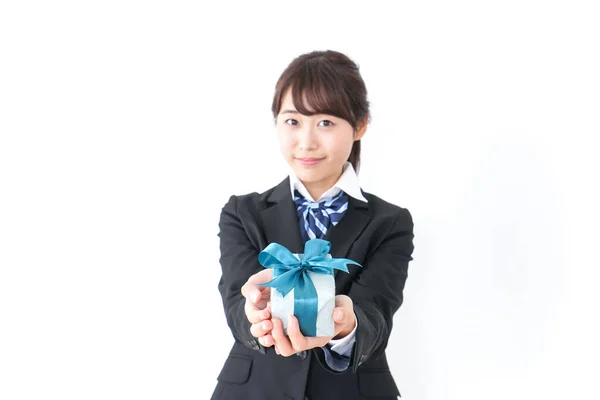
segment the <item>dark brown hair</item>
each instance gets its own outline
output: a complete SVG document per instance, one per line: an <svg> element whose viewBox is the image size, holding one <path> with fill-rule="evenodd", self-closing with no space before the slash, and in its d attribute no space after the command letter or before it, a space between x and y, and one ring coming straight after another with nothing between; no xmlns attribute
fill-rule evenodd
<svg viewBox="0 0 600 400"><path fill-rule="evenodd" d="M297 111L304 115L327 114L346 120L352 127L355 133L362 124L370 122L369 103L365 84L360 74L358 65L347 56L337 51L329 50L325 51L315 51L303 54L294 59L283 72L277 82L272 105L272 110L275 120L280 111L282 99L287 90L291 88L292 99ZM360 165L360 140L354 142L348 159L357 173ZM305 96L308 106L315 111L311 113L303 102Z"/></svg>

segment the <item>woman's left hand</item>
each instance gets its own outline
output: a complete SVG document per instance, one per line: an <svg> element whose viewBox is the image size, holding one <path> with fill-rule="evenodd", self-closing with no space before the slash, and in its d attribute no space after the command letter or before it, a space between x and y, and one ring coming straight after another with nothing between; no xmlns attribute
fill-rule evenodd
<svg viewBox="0 0 600 400"><path fill-rule="evenodd" d="M333 316L335 325L334 330L334 336L328 336L306 337L300 332L298 319L294 316L289 316L287 330L288 336L285 335L282 322L277 318L272 318L273 327L271 334L274 341L274 345L276 353L285 357L290 356L304 350L308 350L317 347L323 347L332 339L340 339L352 332L356 325L356 320L353 308L353 303L351 298L345 295L337 295L335 298L336 307L334 309Z"/></svg>

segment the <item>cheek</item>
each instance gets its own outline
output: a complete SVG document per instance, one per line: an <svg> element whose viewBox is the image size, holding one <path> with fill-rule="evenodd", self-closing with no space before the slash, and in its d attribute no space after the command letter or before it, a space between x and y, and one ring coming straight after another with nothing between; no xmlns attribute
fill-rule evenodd
<svg viewBox="0 0 600 400"><path fill-rule="evenodd" d="M347 158L351 150L353 143L351 136L339 134L338 136L332 135L327 142L326 146L328 147L330 154L336 158Z"/></svg>
<svg viewBox="0 0 600 400"><path fill-rule="evenodd" d="M282 152L285 153L290 153L293 148L293 143L290 135L284 132L278 132L278 138L279 146Z"/></svg>

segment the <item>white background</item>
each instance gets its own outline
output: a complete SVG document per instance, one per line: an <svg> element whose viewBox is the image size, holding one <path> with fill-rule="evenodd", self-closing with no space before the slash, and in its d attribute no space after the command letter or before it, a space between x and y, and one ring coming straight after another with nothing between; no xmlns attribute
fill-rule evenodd
<svg viewBox="0 0 600 400"><path fill-rule="evenodd" d="M415 222L415 250L402 308L398 311L388 350L390 365L405 400L547 399L597 399L600 354L598 244L599 210L597 145L600 99L599 14L590 1L506 1L404 2L391 6L360 2L220 2L216 6L193 1L2 2L0 13L0 399L208 399L233 340L226 324L217 287L219 276L217 224L220 211L230 195L265 190L285 179L286 170L278 150L270 109L276 78L296 55L313 50L335 49L351 56L359 65L369 91L373 121L363 141L363 166L359 174L363 189L410 210Z"/></svg>

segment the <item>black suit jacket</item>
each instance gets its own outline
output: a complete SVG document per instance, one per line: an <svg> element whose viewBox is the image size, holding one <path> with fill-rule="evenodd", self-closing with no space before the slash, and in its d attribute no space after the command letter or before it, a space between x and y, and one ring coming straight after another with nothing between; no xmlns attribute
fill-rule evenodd
<svg viewBox="0 0 600 400"><path fill-rule="evenodd" d="M297 215L291 194L289 176L279 184L263 193L253 193L231 197L221 211L219 229L222 275L218 287L222 297L226 319L235 340L229 355L220 373L212 400L258 400L277 399L320 400L382 398L396 399L399 393L388 367L385 351L393 324L393 316L402 303L408 265L412 259L413 245L413 221L408 210L389 203L374 195L363 192L368 203L349 197L349 206L343 219L335 226L330 226L325 239L331 242L331 256L353 259L363 266L348 265L349 273L335 271L336 294L345 294L352 298L358 325L349 368L343 373L332 371L325 362L323 349L317 348L288 357L278 356L273 349L262 347L250 332L250 324L244 313L245 299L239 291L250 276L264 269L258 262L258 254L271 242L280 243L294 253L302 253L304 246L300 234Z"/></svg>

